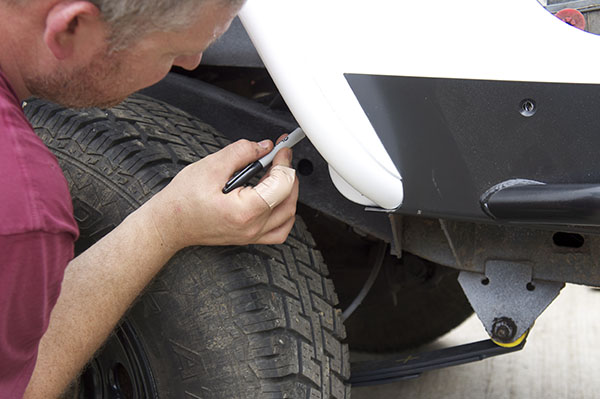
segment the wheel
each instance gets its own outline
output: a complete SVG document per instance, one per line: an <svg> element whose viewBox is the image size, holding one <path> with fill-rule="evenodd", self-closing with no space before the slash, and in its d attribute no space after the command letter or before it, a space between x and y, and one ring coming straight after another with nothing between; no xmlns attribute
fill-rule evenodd
<svg viewBox="0 0 600 399"><path fill-rule="evenodd" d="M371 352L390 352L411 349L430 342L456 327L469 317L473 311L457 280L458 271L425 260L409 253L403 253L401 260L389 254L385 258L378 276L369 293L361 304L344 323L346 328L347 340L351 350ZM303 209L301 213L314 236L329 268L339 296L341 309L346 309L358 294L370 273L379 242L371 238L360 235L343 223L334 221L322 214Z"/></svg>
<svg viewBox="0 0 600 399"><path fill-rule="evenodd" d="M285 244L273 246L219 247L194 247L179 252L155 279L123 319L102 349L90 363L73 389L77 398L348 398L349 359L347 346L341 343L345 335L335 292L324 262L303 222L299 219ZM184 166L226 145L227 140L207 125L177 109L144 96L134 95L122 104L109 110L89 109L76 111L38 100L27 103L25 111L36 132L57 156L69 183L81 236L76 245L76 253L80 253L97 241L161 188Z"/></svg>
<svg viewBox="0 0 600 399"><path fill-rule="evenodd" d="M408 350L428 343L443 335L458 326L474 312L457 281L458 271L435 264L405 252L401 261L390 256L386 259L379 276L375 282L370 293L359 308L345 321L349 344L352 349L371 352L387 352ZM343 307L352 300L356 292L345 290L339 295Z"/></svg>

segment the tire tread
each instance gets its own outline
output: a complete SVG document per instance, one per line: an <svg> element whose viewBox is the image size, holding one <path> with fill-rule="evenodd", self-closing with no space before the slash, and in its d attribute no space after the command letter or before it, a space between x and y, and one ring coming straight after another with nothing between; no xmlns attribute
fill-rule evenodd
<svg viewBox="0 0 600 399"><path fill-rule="evenodd" d="M346 338L340 312L336 307L338 300L324 262L302 220L298 219L285 245L251 246L245 248L256 260L253 267L241 267L235 262L217 264L212 270L217 287L225 293L231 304L231 318L248 343L247 352L248 374L260 379L260 392L256 397L267 398L300 397L311 398L350 398L350 388L345 382L349 377L349 353L347 345L340 343ZM28 103L25 112L37 133L55 153L61 162L75 158L84 174L69 169L65 173L76 190L83 190L92 183L87 173L124 192L131 205L120 214L121 219L165 186L182 167L220 149L229 141L211 127L173 107L140 95L134 95L121 105L108 110L88 109L79 111L67 110L54 104L38 100ZM81 228L97 239L115 225L88 227ZM233 248L213 250L210 255L217 259L220 254L241 251ZM151 290L144 298L151 298L159 310L159 292ZM109 198L96 198L92 203L106 204ZM152 285L168 286L163 280ZM194 256L192 248L185 256ZM206 254L199 261L206 262Z"/></svg>

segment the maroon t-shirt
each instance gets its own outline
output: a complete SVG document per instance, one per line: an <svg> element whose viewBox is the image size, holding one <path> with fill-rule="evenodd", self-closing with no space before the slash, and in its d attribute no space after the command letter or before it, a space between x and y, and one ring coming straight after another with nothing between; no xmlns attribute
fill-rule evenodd
<svg viewBox="0 0 600 399"><path fill-rule="evenodd" d="M73 256L74 242L78 234L67 184L55 157L35 134L24 115L17 96L0 70L0 398L6 399L21 398L29 380L35 364L39 342L47 328L51 311L58 297L65 268Z"/></svg>

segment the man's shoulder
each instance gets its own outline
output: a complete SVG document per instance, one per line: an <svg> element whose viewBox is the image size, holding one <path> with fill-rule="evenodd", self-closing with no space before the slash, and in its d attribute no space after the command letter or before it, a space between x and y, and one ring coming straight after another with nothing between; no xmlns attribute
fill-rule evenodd
<svg viewBox="0 0 600 399"><path fill-rule="evenodd" d="M0 88L0 234L16 234L39 230L51 232L70 232L76 235L76 227L73 219L71 202L66 181L56 159L33 130L27 121L19 104L6 97Z"/></svg>

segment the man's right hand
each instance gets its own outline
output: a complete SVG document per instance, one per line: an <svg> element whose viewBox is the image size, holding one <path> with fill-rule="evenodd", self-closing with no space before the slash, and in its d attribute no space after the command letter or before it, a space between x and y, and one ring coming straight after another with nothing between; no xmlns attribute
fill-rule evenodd
<svg viewBox="0 0 600 399"><path fill-rule="evenodd" d="M269 141L259 144L246 141L238 141L222 150L186 167L161 191L128 217L112 231L69 263L65 273L60 295L51 315L49 326L41 341L35 370L26 392L26 398L55 398L77 374L106 338L127 309L143 289L176 251L189 245L216 245L284 242L293 225L299 185L290 168L291 151L285 148L276 155L273 167L257 187L241 187L225 195L221 191L226 182L234 172L269 152L274 145Z"/></svg>
<svg viewBox="0 0 600 399"><path fill-rule="evenodd" d="M159 193L138 210L148 212L165 246L174 250L193 245L223 245L274 244L281 243L285 240L295 221L296 204L298 196L298 183L291 165L292 151L286 148L278 152L271 168L256 187L244 187L234 190L228 194L223 194L222 189L229 178L237 171L268 153L274 146L269 140L258 143L240 140L211 155L185 168Z"/></svg>

